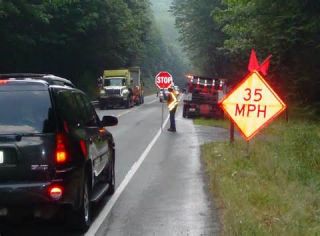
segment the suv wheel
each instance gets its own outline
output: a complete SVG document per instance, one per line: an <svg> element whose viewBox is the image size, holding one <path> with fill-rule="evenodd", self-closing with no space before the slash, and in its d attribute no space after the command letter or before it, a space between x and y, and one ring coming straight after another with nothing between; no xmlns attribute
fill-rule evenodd
<svg viewBox="0 0 320 236"><path fill-rule="evenodd" d="M80 208L76 210L71 209L71 216L67 218L69 218L71 224L74 228L84 232L88 229L91 223L91 214L90 195L90 191L89 182L87 178L86 177L83 185L83 189L82 193L81 200Z"/></svg>
<svg viewBox="0 0 320 236"><path fill-rule="evenodd" d="M115 159L114 150L112 150L110 158L110 162L105 168L103 171L102 177L101 181L108 184L109 186L107 191L107 195L112 195L115 191Z"/></svg>
<svg viewBox="0 0 320 236"><path fill-rule="evenodd" d="M107 178L107 182L109 185L109 187L107 193L108 195L112 195L115 191L115 164L114 157L112 157L111 162L107 169L108 171L107 176L106 174Z"/></svg>

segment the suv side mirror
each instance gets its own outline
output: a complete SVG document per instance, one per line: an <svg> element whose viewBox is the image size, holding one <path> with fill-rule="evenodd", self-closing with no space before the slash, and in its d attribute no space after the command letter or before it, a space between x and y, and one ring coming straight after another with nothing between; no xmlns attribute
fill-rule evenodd
<svg viewBox="0 0 320 236"><path fill-rule="evenodd" d="M118 124L118 119L116 117L112 116L103 116L102 120L101 122L103 127L110 126L114 126Z"/></svg>

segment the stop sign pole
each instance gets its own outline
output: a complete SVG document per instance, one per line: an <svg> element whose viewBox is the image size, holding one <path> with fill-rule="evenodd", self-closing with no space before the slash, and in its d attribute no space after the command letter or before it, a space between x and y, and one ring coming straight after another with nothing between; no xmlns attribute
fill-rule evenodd
<svg viewBox="0 0 320 236"><path fill-rule="evenodd" d="M173 78L171 74L169 72L165 71L160 71L155 77L155 85L161 90L162 90L164 96L164 89L171 87L173 84ZM163 124L163 120L164 108L164 103L162 103L161 121L161 131L163 128L162 129Z"/></svg>

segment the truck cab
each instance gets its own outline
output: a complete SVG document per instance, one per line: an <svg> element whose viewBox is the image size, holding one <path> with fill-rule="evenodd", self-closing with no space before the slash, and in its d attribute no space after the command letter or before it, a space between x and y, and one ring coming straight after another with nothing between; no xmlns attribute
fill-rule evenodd
<svg viewBox="0 0 320 236"><path fill-rule="evenodd" d="M125 108L129 108L135 105L139 105L143 103L143 93L142 84L140 78L140 68L136 67L127 69L111 70L105 70L102 77L100 77L98 81L100 93L99 94L99 103L100 109L103 109L111 107L124 106Z"/></svg>

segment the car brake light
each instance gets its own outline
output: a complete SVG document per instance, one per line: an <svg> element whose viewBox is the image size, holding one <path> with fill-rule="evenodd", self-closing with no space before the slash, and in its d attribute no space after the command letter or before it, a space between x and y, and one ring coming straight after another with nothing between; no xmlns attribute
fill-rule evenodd
<svg viewBox="0 0 320 236"><path fill-rule="evenodd" d="M58 133L56 136L56 151L55 160L57 164L62 164L66 163L67 159L66 142L66 138L64 134Z"/></svg>
<svg viewBox="0 0 320 236"><path fill-rule="evenodd" d="M51 186L49 189L49 193L50 197L54 200L58 200L61 199L63 192L63 188L60 186L59 186L53 185L55 186Z"/></svg>

